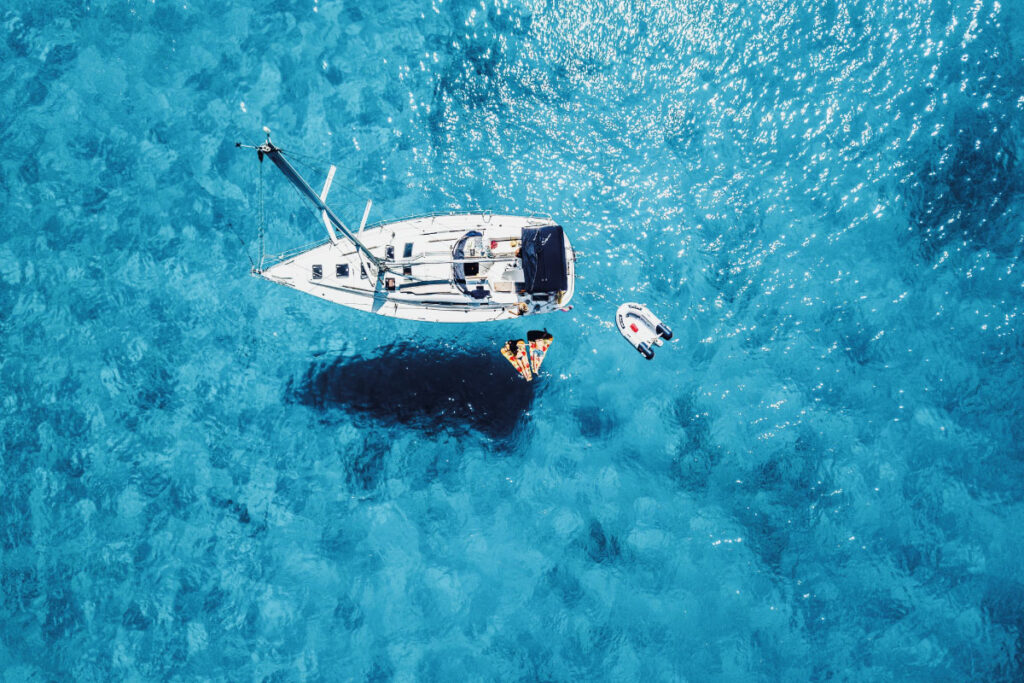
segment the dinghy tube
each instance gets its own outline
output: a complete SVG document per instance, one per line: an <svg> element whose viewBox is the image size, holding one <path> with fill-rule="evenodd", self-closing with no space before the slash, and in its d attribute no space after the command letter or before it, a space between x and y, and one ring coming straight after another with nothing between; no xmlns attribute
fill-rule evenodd
<svg viewBox="0 0 1024 683"><path fill-rule="evenodd" d="M620 333L640 353L648 360L654 359L654 346L661 346L664 340L670 340L673 335L671 329L653 314L645 305L631 302L622 304L618 309L616 315L616 325Z"/></svg>

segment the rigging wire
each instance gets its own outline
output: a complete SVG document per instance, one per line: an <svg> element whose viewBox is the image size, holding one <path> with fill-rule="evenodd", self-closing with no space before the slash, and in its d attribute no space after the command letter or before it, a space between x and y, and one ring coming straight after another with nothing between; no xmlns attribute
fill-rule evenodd
<svg viewBox="0 0 1024 683"><path fill-rule="evenodd" d="M242 246L246 256L250 263L252 269L256 270L256 264L253 260L251 253L249 252L248 245L238 232L233 223L228 222L227 225L228 230L233 234ZM241 145L236 143L236 147ZM250 175L251 171L249 171Z"/></svg>
<svg viewBox="0 0 1024 683"><path fill-rule="evenodd" d="M259 264L257 270L258 273L262 273L265 259L265 222L264 197L263 168L262 157L259 164L258 201L258 230L259 252Z"/></svg>
<svg viewBox="0 0 1024 683"><path fill-rule="evenodd" d="M265 259L265 217L262 157L261 160L259 178L259 222L260 260L259 271L262 272ZM375 263L367 259L360 249L356 249L354 254L368 277L374 272L379 287L385 273L399 274L391 267ZM319 168L308 162L299 161L296 157L302 157L313 161L322 160L305 154L288 151L288 155L296 164L304 167L310 172L327 174L323 168ZM300 199L300 204L311 216L315 223L321 223L323 219L321 213L307 203L305 195L296 187L292 184L292 189ZM341 185L341 189L357 199L362 199L358 194ZM426 280L402 273L404 278L422 283Z"/></svg>
<svg viewBox="0 0 1024 683"><path fill-rule="evenodd" d="M308 204L308 200L302 192L292 184L292 189L300 199L300 206L309 213L312 218L314 223L322 224L323 218L321 214L314 208ZM360 250L356 249L355 253L360 263L369 275L370 270L367 266L368 262ZM374 270L377 270L374 265Z"/></svg>
<svg viewBox="0 0 1024 683"><path fill-rule="evenodd" d="M249 252L246 244L232 224L228 222L228 226L227 226L236 237L242 245L247 257L251 265L255 270L256 266Z"/></svg>
<svg viewBox="0 0 1024 683"><path fill-rule="evenodd" d="M290 151L281 150L281 153L287 156L295 166L302 169L310 175L326 175L327 171L326 167L304 160L301 155L297 155Z"/></svg>
<svg viewBox="0 0 1024 683"><path fill-rule="evenodd" d="M290 148L287 150L282 149L281 152L287 156L292 160L294 165L304 168L308 173L323 176L327 175L329 166L333 165L330 160L324 157L319 157L302 153L297 153ZM332 189L338 189L342 192L357 200L362 201L364 197L342 184L332 186Z"/></svg>
<svg viewBox="0 0 1024 683"><path fill-rule="evenodd" d="M386 272L397 273L393 268L386 265L379 265L369 260L359 249L355 249L354 254L358 260L362 268L366 273L368 278L372 278L377 280L379 287ZM292 189L300 199L300 206L311 215L314 222L323 224L323 216L316 209L309 205L306 196L296 187L292 184ZM404 276L406 278L419 281L421 279L410 276ZM349 241L347 237L342 239Z"/></svg>
<svg viewBox="0 0 1024 683"><path fill-rule="evenodd" d="M379 282L384 272L391 272L387 267L381 268L376 264L368 260L360 250L356 249L355 254L361 265L369 277L371 273L376 272L376 278ZM292 184L292 189L300 199L300 204L305 210L309 212L315 223L323 223L323 216L313 207L308 204L307 197L296 187ZM293 157L293 152L288 155Z"/></svg>

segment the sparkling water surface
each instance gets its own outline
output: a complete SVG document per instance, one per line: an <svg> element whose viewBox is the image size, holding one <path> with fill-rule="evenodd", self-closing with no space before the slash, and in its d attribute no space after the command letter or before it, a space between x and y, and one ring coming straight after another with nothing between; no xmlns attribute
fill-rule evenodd
<svg viewBox="0 0 1024 683"><path fill-rule="evenodd" d="M0 668L3 680L1020 680L1024 673L1024 475L1021 178L1024 29L1020 3L989 0L468 2L44 3L16 0L0 9L0 399ZM329 159L338 165L331 203L353 225L370 197L374 221L434 210L538 211L558 218L581 251L574 311L500 324L441 326L371 317L247 276L257 228L259 164L233 142L259 143L265 124L318 186ZM263 177L271 251L322 239L322 228L271 165ZM676 338L647 363L612 328L615 307L641 300L673 326ZM555 335L540 380L526 386L498 354L498 345L537 323Z"/></svg>

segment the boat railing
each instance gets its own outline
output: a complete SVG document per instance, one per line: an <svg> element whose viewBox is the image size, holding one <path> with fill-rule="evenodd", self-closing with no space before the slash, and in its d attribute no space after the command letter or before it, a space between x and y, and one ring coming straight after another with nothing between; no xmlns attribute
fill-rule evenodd
<svg viewBox="0 0 1024 683"><path fill-rule="evenodd" d="M275 254L269 254L265 255L263 265L264 269L288 260L302 253L329 243L329 240L325 239L324 240L308 243L307 244L291 248Z"/></svg>
<svg viewBox="0 0 1024 683"><path fill-rule="evenodd" d="M430 212L410 215L395 219L390 219L382 220L366 226L364 229L374 229L386 224L402 222L427 218L468 215L479 215L483 216L485 221L496 215L511 215L533 219L547 220L552 221L550 215L544 213L532 212L525 214L498 214L489 210L485 211L475 210L467 210L463 211L448 211Z"/></svg>
<svg viewBox="0 0 1024 683"><path fill-rule="evenodd" d="M496 214L490 211L468 211L443 211L415 214L396 219L382 220L367 226L363 229L375 229L384 225L427 218L467 215L482 215L485 221L496 215L514 215L527 218L549 221L553 220L548 214L533 212L526 214ZM274 254L268 254L264 257L263 268L265 269L288 260L304 252L324 245L330 242L327 238L288 249Z"/></svg>

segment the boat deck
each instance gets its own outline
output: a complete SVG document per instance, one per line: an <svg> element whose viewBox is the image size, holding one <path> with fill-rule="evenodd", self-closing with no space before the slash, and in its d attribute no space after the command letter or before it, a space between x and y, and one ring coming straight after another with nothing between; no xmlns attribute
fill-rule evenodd
<svg viewBox="0 0 1024 683"><path fill-rule="evenodd" d="M339 304L382 315L417 320L447 322L472 322L507 319L554 310L567 304L573 293L574 260L572 247L565 237L568 288L561 295L524 292L523 265L518 255L523 228L555 225L550 219L482 213L438 214L382 223L358 233L359 239L375 257L386 260L390 269L378 276L375 266L347 240L321 243L298 253L286 254L261 273L264 278ZM480 239L465 244L464 278L457 277L452 262L454 246L468 233L480 232Z"/></svg>

